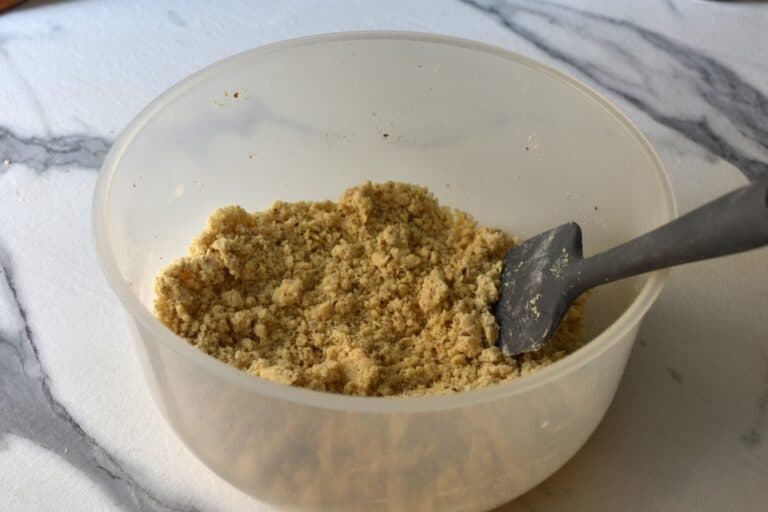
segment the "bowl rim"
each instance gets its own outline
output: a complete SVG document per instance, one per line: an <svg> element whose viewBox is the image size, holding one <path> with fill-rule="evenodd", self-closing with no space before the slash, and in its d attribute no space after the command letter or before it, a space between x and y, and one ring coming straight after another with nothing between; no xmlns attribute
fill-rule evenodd
<svg viewBox="0 0 768 512"><path fill-rule="evenodd" d="M668 270L652 272L633 301L617 319L580 349L560 360L525 377L479 389L444 395L420 397L362 397L322 392L281 384L255 377L215 359L190 345L159 321L131 290L118 269L110 246L106 222L111 184L123 154L134 138L153 117L170 102L222 67L245 57L261 56L279 51L298 47L345 41L376 40L397 40L447 45L489 54L539 70L579 90L606 109L637 141L651 159L662 202L661 223L668 222L677 216L677 207L668 176L656 151L635 124L611 102L585 83L543 63L498 46L458 37L431 33L400 31L355 31L320 34L290 39L243 51L209 65L176 83L146 106L125 128L108 151L97 180L92 205L93 233L99 264L110 286L132 318L164 345L218 379L252 392L310 407L371 414L410 414L459 408L497 400L529 391L578 370L615 345L627 332L638 324L661 292Z"/></svg>

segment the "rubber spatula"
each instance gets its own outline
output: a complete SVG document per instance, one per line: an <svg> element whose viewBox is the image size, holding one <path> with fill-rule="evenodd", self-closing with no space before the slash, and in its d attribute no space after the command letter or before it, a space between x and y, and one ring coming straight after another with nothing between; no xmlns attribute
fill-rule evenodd
<svg viewBox="0 0 768 512"><path fill-rule="evenodd" d="M511 249L505 256L501 278L500 297L495 306L494 314L499 325L499 345L505 355L521 354L541 348L552 335L574 300L588 289L624 278L668 267L749 250L768 244L768 177L763 177L749 185L729 193L659 228L617 247L588 258L582 257L582 234L579 224L568 223L533 237ZM768 279L768 274L756 277Z"/></svg>

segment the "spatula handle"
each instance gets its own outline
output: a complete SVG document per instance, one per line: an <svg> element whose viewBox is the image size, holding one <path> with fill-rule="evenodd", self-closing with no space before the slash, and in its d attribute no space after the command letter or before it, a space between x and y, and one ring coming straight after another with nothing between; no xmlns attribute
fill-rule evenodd
<svg viewBox="0 0 768 512"><path fill-rule="evenodd" d="M580 291L619 279L659 269L753 249L768 244L768 175L744 187L727 194L655 230L622 245L581 261L574 269L574 281Z"/></svg>

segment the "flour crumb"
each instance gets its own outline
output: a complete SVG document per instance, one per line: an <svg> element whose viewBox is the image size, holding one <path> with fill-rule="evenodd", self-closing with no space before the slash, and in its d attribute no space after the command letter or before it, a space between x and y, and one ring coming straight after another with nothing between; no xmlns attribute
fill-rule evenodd
<svg viewBox="0 0 768 512"><path fill-rule="evenodd" d="M498 229L480 227L469 214L441 206L425 187L393 182L378 184L367 182L343 192L338 202L277 202L267 211L250 213L237 206L224 207L211 214L207 228L191 244L189 255L166 267L155 280L155 314L165 325L198 349L256 377L320 391L370 396L443 394L478 388L523 376L562 357L580 347L581 305L575 305L545 349L521 356L505 357L496 345L499 330L491 309L498 298L503 256L515 240ZM537 295L529 304L532 314L539 315Z"/></svg>

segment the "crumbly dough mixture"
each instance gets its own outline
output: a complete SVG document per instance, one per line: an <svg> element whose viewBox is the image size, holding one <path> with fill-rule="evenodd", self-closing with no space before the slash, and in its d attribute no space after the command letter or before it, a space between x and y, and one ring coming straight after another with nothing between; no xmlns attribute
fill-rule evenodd
<svg viewBox="0 0 768 512"><path fill-rule="evenodd" d="M490 308L497 299L503 255L515 242L500 230L479 226L469 214L441 206L424 187L394 182L373 185L369 182L346 190L338 202L276 202L268 211L249 213L236 205L219 209L209 218L207 229L194 240L188 255L167 267L155 280L155 314L164 324L197 348L252 375L287 384L336 393L377 396L438 394L473 389L525 375L566 355L578 347L577 334L581 324L581 307L573 308L545 350L523 356L505 357L495 345L498 329Z"/></svg>

